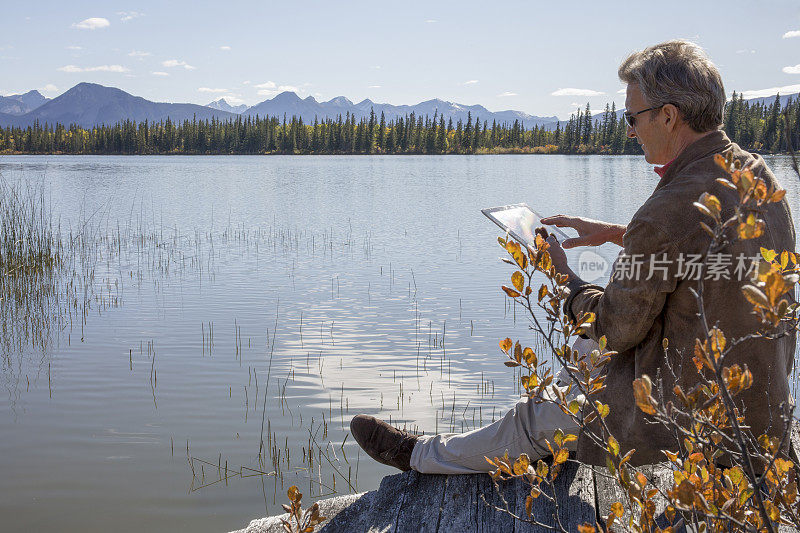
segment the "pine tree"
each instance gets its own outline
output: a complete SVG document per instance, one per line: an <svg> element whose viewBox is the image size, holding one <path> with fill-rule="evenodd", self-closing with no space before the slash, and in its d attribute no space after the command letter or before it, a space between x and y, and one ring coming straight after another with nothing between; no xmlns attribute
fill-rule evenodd
<svg viewBox="0 0 800 533"><path fill-rule="evenodd" d="M383 153L385 150L385 134L386 124L384 112L382 110L377 137L377 149L378 153Z"/></svg>
<svg viewBox="0 0 800 533"><path fill-rule="evenodd" d="M592 130L592 121L593 121L589 103L587 102L584 115L583 126L581 134L581 144L589 144L591 140Z"/></svg>
<svg viewBox="0 0 800 533"><path fill-rule="evenodd" d="M463 142L461 143L465 152L469 152L471 150L473 130L472 127L472 122L471 111L468 111L468 114L463 135Z"/></svg>
<svg viewBox="0 0 800 533"><path fill-rule="evenodd" d="M375 131L377 123L377 119L373 108L371 108L369 122L367 126L366 137L366 153L374 153L373 144L375 135Z"/></svg>
<svg viewBox="0 0 800 533"><path fill-rule="evenodd" d="M447 149L447 129L446 129L443 116L440 115L438 129L437 127L436 145L435 147L436 153L442 154L446 153Z"/></svg>

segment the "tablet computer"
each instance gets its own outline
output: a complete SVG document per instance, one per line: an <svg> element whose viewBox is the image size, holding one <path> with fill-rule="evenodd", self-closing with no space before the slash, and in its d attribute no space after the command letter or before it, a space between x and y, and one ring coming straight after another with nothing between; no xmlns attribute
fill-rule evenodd
<svg viewBox="0 0 800 533"><path fill-rule="evenodd" d="M541 221L542 216L533 210L526 203L521 203L483 209L482 208L481 212L516 240L521 243L531 246L535 246L535 229L541 226L545 226ZM571 238L557 227L553 226L546 226L548 232L557 234L561 240Z"/></svg>

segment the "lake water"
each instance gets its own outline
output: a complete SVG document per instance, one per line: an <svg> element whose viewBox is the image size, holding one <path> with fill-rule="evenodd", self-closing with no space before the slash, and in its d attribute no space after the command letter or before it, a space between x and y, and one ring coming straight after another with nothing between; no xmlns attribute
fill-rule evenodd
<svg viewBox="0 0 800 533"><path fill-rule="evenodd" d="M625 224L656 185L657 177L640 156L507 156L111 157L0 156L0 172L7 181L41 184L64 234L91 231L92 243L85 315L77 310L59 323L46 350L27 345L19 352L4 354L0 408L0 522L3 530L221 531L244 527L252 518L277 513L290 484L299 485L306 504L319 496L374 489L391 469L370 461L346 434L350 417L367 412L426 432L468 429L497 418L518 396L512 371L506 368L496 343L506 336L526 338L527 323L499 290L512 272L495 240L500 231L480 213L480 208L524 201L545 214L569 213ZM785 188L798 225L800 186L785 156L767 159ZM607 244L595 251L613 260L616 247Z"/></svg>

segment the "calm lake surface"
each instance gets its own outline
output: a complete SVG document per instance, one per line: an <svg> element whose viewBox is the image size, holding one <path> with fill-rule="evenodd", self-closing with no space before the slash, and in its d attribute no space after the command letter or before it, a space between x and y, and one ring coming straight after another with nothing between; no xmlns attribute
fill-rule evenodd
<svg viewBox="0 0 800 533"><path fill-rule="evenodd" d="M640 156L508 156L112 157L2 156L0 170L5 180L41 185L64 237L83 231L95 244L82 269L81 299L91 302L55 324L46 349L27 345L3 356L0 405L0 530L222 531L244 527L251 519L278 512L290 484L299 485L306 505L318 497L373 489L391 469L370 461L346 434L350 417L367 412L426 432L469 429L496 418L518 398L513 371L505 367L497 343L506 336L528 338L527 322L499 290L513 271L500 261L499 230L480 213L481 208L523 201L546 214L569 213L625 224L657 183L657 176ZM785 156L767 158L785 189L798 226L800 186ZM608 244L594 251L613 261L617 249Z"/></svg>

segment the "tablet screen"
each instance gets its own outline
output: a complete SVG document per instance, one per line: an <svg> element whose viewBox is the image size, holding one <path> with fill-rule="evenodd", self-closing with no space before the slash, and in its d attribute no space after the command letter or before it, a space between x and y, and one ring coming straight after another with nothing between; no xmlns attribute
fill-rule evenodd
<svg viewBox="0 0 800 533"><path fill-rule="evenodd" d="M523 203L485 209L482 212L504 230L508 232L514 239L533 246L535 240L535 230L537 227L544 226L541 222L542 217L528 206ZM547 231L557 234L560 239L569 238L564 232L554 226L546 226Z"/></svg>

